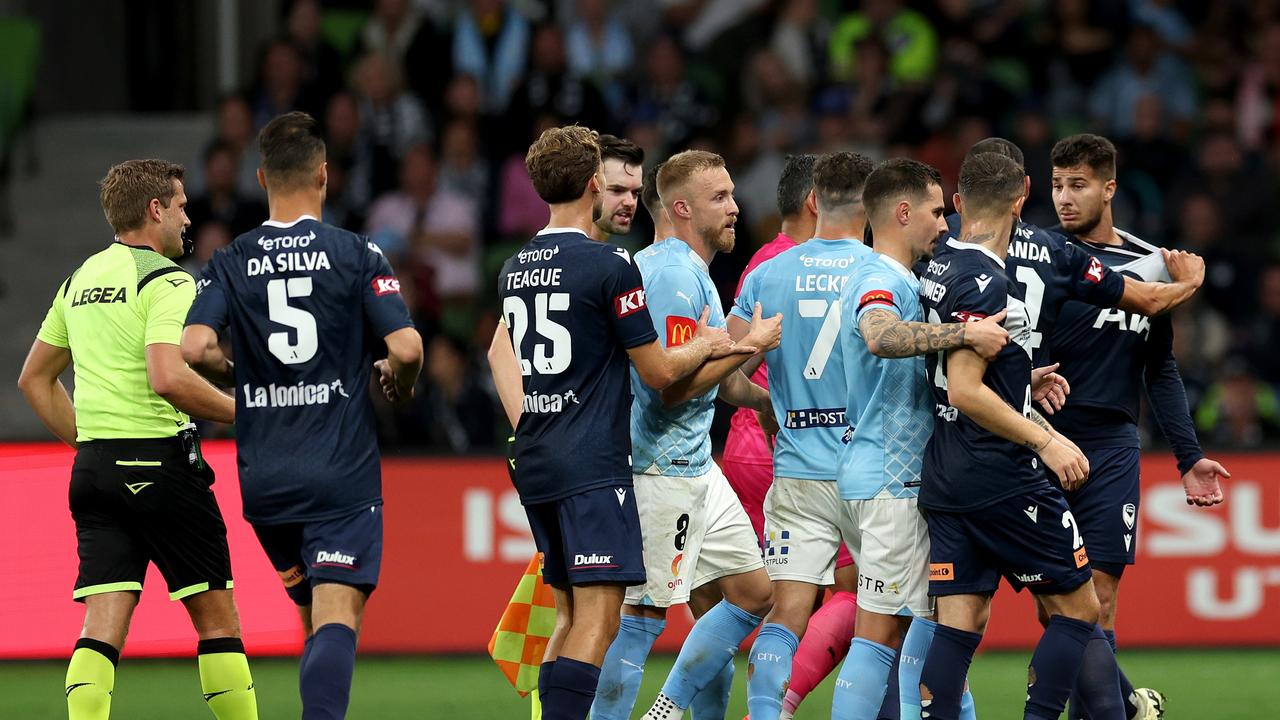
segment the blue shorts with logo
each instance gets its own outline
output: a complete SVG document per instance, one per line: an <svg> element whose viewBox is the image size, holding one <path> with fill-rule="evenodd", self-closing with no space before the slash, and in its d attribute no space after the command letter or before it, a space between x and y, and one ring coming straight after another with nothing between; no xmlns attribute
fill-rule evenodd
<svg viewBox="0 0 1280 720"><path fill-rule="evenodd" d="M374 591L379 579L383 541L383 506L379 503L334 519L273 525L253 524L253 528L271 564L279 574L290 598L299 606L311 605L312 586L324 583L336 583L354 587L368 596Z"/></svg>
<svg viewBox="0 0 1280 720"><path fill-rule="evenodd" d="M1091 579L1091 571L1083 540L1065 499L1057 488L1043 488L1008 498L986 507L961 513L932 510L926 511L930 543L930 596L993 593L998 587L1003 576L1017 592L1026 587L1034 594L1054 594L1070 592Z"/></svg>
<svg viewBox="0 0 1280 720"><path fill-rule="evenodd" d="M1121 576L1125 566L1133 564L1135 560L1140 489L1140 451L1135 448L1103 448L1083 451L1090 464L1089 480L1079 489L1064 493L1089 550L1090 560L1094 568L1117 577Z"/></svg>
<svg viewBox="0 0 1280 720"><path fill-rule="evenodd" d="M627 484L594 489L554 501L524 506L538 551L543 552L543 576L546 583L559 586L597 583L640 584L645 582L643 543L635 497L631 485Z"/></svg>

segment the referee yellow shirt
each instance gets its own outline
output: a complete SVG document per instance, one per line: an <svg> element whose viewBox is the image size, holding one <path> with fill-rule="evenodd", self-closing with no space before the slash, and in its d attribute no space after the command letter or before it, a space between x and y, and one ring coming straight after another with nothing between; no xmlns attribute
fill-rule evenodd
<svg viewBox="0 0 1280 720"><path fill-rule="evenodd" d="M195 284L190 275L171 260L150 249L116 243L89 258L60 286L37 336L41 342L71 350L75 377L74 404L79 442L101 439L172 437L190 418L154 392L148 380L145 347L155 343L179 345L185 319L195 296Z"/></svg>

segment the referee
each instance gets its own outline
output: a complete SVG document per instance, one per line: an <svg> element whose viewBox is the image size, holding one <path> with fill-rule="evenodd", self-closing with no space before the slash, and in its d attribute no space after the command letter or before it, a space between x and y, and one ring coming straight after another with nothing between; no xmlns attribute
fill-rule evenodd
<svg viewBox="0 0 1280 720"><path fill-rule="evenodd" d="M183 233L188 224L182 166L152 159L127 161L111 168L101 183L100 202L116 237L108 247L90 257L59 287L22 370L18 386L39 417L56 436L77 449L68 497L77 532L79 571L72 598L85 604L85 620L68 667L65 690L70 720L104 720L109 717L115 670L149 562L154 562L166 580L171 599L183 601L198 635L199 672L204 699L219 720L257 719L256 700L233 599L226 528L210 487L215 475L204 462L189 414L223 423L234 422L234 401L188 369L179 351L182 326L195 294L194 280L171 260L184 254ZM74 358L76 395L74 404L58 378Z"/></svg>

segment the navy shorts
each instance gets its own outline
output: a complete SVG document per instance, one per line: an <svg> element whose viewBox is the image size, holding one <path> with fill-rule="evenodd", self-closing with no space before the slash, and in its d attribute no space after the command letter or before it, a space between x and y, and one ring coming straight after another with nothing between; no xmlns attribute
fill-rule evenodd
<svg viewBox="0 0 1280 720"><path fill-rule="evenodd" d="M336 583L354 587L368 596L374 591L379 579L383 540L383 507L379 504L366 507L347 515L332 519L275 525L253 524L253 528L271 564L279 574L290 598L299 606L311 605L311 587L323 583Z"/></svg>
<svg viewBox="0 0 1280 720"><path fill-rule="evenodd" d="M543 555L543 577L548 584L561 586L595 583L640 584L645 582L643 543L635 495L631 487L619 485L599 488L551 502L528 505L525 509L537 548Z"/></svg>
<svg viewBox="0 0 1280 720"><path fill-rule="evenodd" d="M1073 591L1092 578L1089 560L1076 523L1060 491L1055 488L1044 488L1008 498L990 506L963 513L926 511L930 542L930 594L934 596L993 593L1003 576L1017 592L1025 587L1035 594L1055 594Z"/></svg>
<svg viewBox="0 0 1280 720"><path fill-rule="evenodd" d="M1090 465L1090 477L1082 487L1065 495L1089 550L1090 560L1093 568L1117 577L1121 576L1125 566L1134 564L1137 542L1138 516L1140 489L1140 451L1135 448L1104 448L1084 451Z"/></svg>

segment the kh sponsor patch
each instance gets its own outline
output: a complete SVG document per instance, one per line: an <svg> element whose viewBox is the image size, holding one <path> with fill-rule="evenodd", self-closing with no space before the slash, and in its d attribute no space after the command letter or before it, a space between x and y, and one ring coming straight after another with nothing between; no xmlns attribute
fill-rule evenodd
<svg viewBox="0 0 1280 720"><path fill-rule="evenodd" d="M401 291L400 281L395 276L381 276L373 278L372 287L376 296L383 296L391 294L399 294Z"/></svg>
<svg viewBox="0 0 1280 720"><path fill-rule="evenodd" d="M626 317L645 308L646 304L645 292L643 288L636 288L616 297L614 301L614 308L616 316L620 318Z"/></svg>

